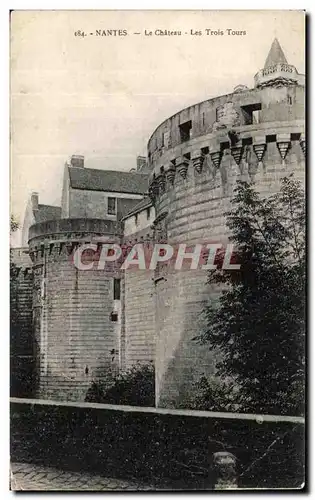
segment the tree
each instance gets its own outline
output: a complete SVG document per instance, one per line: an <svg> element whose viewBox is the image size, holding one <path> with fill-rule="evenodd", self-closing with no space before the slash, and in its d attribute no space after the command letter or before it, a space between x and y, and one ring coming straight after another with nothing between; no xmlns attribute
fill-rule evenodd
<svg viewBox="0 0 315 500"><path fill-rule="evenodd" d="M18 343L20 326L20 317L17 297L18 293L18 274L19 270L12 258L12 248L10 248L10 354L11 358L10 367L10 392L11 396L20 396L21 379L24 374L20 375L18 370L15 369L15 362L19 367L19 359L15 352L15 347ZM19 228L19 224L11 213L10 220L10 234L16 232Z"/></svg>
<svg viewBox="0 0 315 500"><path fill-rule="evenodd" d="M18 230L20 226L16 219L14 215L11 214L10 219L10 233L14 232Z"/></svg>
<svg viewBox="0 0 315 500"><path fill-rule="evenodd" d="M195 410L218 411L238 412L242 408L238 402L239 396L239 388L234 379L230 379L223 380L218 377L213 376L209 378L203 376L193 384L193 394L182 400L178 406L178 408Z"/></svg>
<svg viewBox="0 0 315 500"><path fill-rule="evenodd" d="M12 284L12 280L15 279L16 275L17 268L13 261L12 260L12 255L11 246L10 248L10 276L11 286ZM19 229L20 225L13 214L11 214L10 217L10 234L14 233L15 232Z"/></svg>
<svg viewBox="0 0 315 500"><path fill-rule="evenodd" d="M155 378L154 365L152 363L144 365L137 364L125 372L119 373L117 377L113 380L112 385L108 388L108 382L103 383L100 381L93 381L91 386L86 395L85 401L110 404L125 405L146 406L150 407L155 405Z"/></svg>
<svg viewBox="0 0 315 500"><path fill-rule="evenodd" d="M13 261L12 260L12 256L11 247L10 249L10 277L11 287L12 285L12 279L13 281L16 277L17 268ZM20 226L16 219L14 215L11 214L10 217L10 234L16 232L19 228Z"/></svg>
<svg viewBox="0 0 315 500"><path fill-rule="evenodd" d="M233 378L240 389L237 393L237 402L240 406L240 411L250 411L259 413L294 414L303 414L305 357L304 347L305 327L305 205L304 194L300 184L291 176L282 180L280 192L267 198L260 197L251 184L238 182L231 204L231 209L227 214L227 225L231 234L230 239L237 248L237 259L241 266L239 271L225 271L218 269L209 273L209 282L219 284L223 290L216 305L210 305L205 309L207 329L195 340L212 348L219 348L221 352L217 365L217 374L225 380Z"/></svg>

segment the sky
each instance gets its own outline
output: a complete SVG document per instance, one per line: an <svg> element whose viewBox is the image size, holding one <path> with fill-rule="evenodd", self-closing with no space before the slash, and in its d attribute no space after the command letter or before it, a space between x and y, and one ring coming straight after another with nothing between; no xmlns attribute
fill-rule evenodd
<svg viewBox="0 0 315 500"><path fill-rule="evenodd" d="M147 142L154 129L165 119L181 109L194 103L232 92L235 85L244 84L252 88L254 74L263 66L273 39L277 37L290 64L295 65L299 73L304 73L304 54L305 50L304 15L303 11L14 11L11 17L11 207L11 211L22 225L26 203L32 191L39 192L39 203L60 205L64 162L73 154L84 154L86 168L129 170L135 167L137 155L145 155ZM127 30L128 36L96 36L96 30ZM181 31L181 36L154 35L155 30ZM228 35L227 29L246 32L242 35ZM20 232L13 237L13 246L19 246ZM83 37L74 35L79 30L94 34ZM222 34L206 35L206 29ZM152 36L145 36L145 31L152 32Z"/></svg>

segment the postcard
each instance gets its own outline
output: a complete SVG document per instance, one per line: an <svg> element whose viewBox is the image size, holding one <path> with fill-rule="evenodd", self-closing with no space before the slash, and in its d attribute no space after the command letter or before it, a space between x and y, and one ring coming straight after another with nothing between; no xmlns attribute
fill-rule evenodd
<svg viewBox="0 0 315 500"><path fill-rule="evenodd" d="M305 489L305 222L305 12L301 10L205 11L49 10L14 10L10 17L11 230L10 235L10 398L11 440L10 489L36 491L163 491L267 489Z"/></svg>

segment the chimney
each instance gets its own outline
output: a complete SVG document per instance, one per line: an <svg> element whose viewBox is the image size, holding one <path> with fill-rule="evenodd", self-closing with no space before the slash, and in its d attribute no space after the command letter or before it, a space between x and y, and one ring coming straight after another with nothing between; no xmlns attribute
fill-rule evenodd
<svg viewBox="0 0 315 500"><path fill-rule="evenodd" d="M146 157L142 156L137 156L136 163L137 161L137 171L139 171L144 170L144 169L146 165Z"/></svg>
<svg viewBox="0 0 315 500"><path fill-rule="evenodd" d="M37 192L32 192L31 197L31 203L32 209L33 211L38 210L38 200L39 202L38 198L39 196Z"/></svg>
<svg viewBox="0 0 315 500"><path fill-rule="evenodd" d="M80 155L72 155L71 158L71 166L79 168L84 168L84 156Z"/></svg>

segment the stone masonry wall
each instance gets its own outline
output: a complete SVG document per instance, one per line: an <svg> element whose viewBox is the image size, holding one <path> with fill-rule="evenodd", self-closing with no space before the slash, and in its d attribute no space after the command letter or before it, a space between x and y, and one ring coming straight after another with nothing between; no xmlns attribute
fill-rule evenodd
<svg viewBox="0 0 315 500"><path fill-rule="evenodd" d="M17 267L11 272L10 285L10 318L11 322L10 329L10 357L11 395L23 397L30 397L34 395L35 377L35 363L32 321L32 304L33 282L33 273L31 267Z"/></svg>
<svg viewBox="0 0 315 500"><path fill-rule="evenodd" d="M10 261L11 265L10 280L10 356L11 394L16 396L29 397L33 395L36 382L35 377L35 364L33 331L32 308L33 278L32 263L29 255L28 248L10 248Z"/></svg>
<svg viewBox="0 0 315 500"><path fill-rule="evenodd" d="M103 219L118 220L129 212L142 199L142 195L136 195L98 191L69 188L69 218L96 218ZM117 199L117 213L114 215L108 215L107 212L108 197L113 197Z"/></svg>
<svg viewBox="0 0 315 500"><path fill-rule="evenodd" d="M137 363L146 364L154 361L155 357L155 305L154 286L153 281L154 273L148 269L142 270L136 266L132 266L124 271L124 314L123 347L123 363L124 369L128 369ZM148 227L124 238L124 244L130 247L140 241L148 250L152 244L152 229Z"/></svg>
<svg viewBox="0 0 315 500"><path fill-rule="evenodd" d="M272 123L295 120L304 120L305 111L304 92L304 87L298 85L279 88L268 87L263 89L249 89L242 92L229 94L198 103L182 110L172 116L159 125L150 137L148 144L148 162L150 170L164 164L165 161L170 161L178 156L174 148L185 148L186 144L182 144L179 125L191 120L191 127L190 140L202 137L212 132L213 126L218 118L218 110L228 103L232 103L234 111L230 118L234 117L236 121L240 127L245 126L245 118L244 107L260 103L259 124L266 124L267 128L272 127ZM222 125L227 122L223 117ZM164 140L167 133L168 141Z"/></svg>
<svg viewBox="0 0 315 500"><path fill-rule="evenodd" d="M137 363L148 363L154 361L155 353L155 322L154 299L154 289L152 279L152 272L148 270L131 270L126 271L124 276L125 286L125 366L126 370Z"/></svg>

